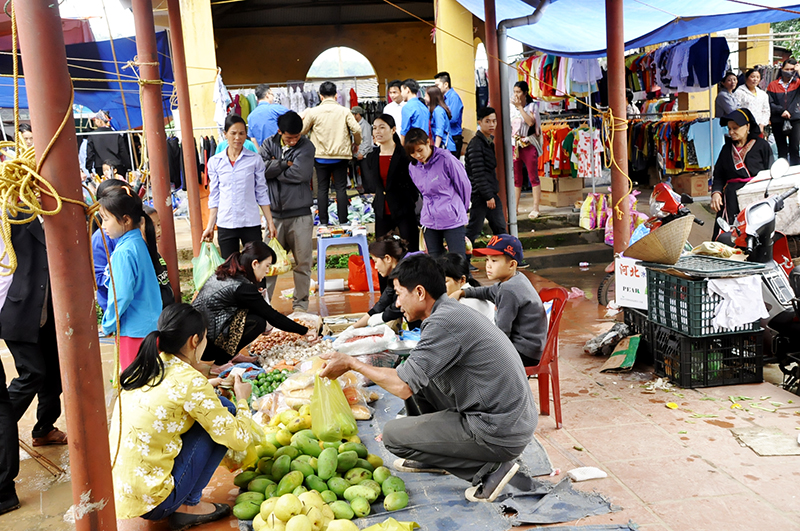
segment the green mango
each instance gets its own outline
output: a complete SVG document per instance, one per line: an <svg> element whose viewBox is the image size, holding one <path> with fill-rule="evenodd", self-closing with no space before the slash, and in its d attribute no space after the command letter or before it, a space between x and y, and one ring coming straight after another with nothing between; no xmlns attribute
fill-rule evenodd
<svg viewBox="0 0 800 531"><path fill-rule="evenodd" d="M322 451L318 458L318 470L317 474L322 480L327 481L334 475L337 469L339 452L334 448L327 448Z"/></svg>
<svg viewBox="0 0 800 531"><path fill-rule="evenodd" d="M265 440L269 443L273 445L274 447L278 448L282 446L276 437L276 433L274 432L268 432L270 433L265 433Z"/></svg>
<svg viewBox="0 0 800 531"><path fill-rule="evenodd" d="M382 484L382 491L385 497L394 492L405 492L405 486L404 481L400 478L396 476L391 476L385 480Z"/></svg>
<svg viewBox="0 0 800 531"><path fill-rule="evenodd" d="M290 466L292 471L298 470L303 474L304 478L314 474L313 468L308 464L297 460L293 460Z"/></svg>
<svg viewBox="0 0 800 531"><path fill-rule="evenodd" d="M255 478L249 483L247 487L248 491L261 493L265 492L267 485L275 483L270 480L265 478Z"/></svg>
<svg viewBox="0 0 800 531"><path fill-rule="evenodd" d="M246 489L248 483L254 479L259 473L255 471L245 471L235 476L234 480L234 484L242 489Z"/></svg>
<svg viewBox="0 0 800 531"><path fill-rule="evenodd" d="M368 486L355 485L346 489L343 495L344 499L350 502L354 499L359 497L367 499L371 503L377 500L378 496L373 489Z"/></svg>
<svg viewBox="0 0 800 531"><path fill-rule="evenodd" d="M345 501L338 500L328 505L333 512L336 519L341 519L352 520L354 516L354 512L349 504Z"/></svg>
<svg viewBox="0 0 800 531"><path fill-rule="evenodd" d="M326 504L330 504L336 501L337 501L338 497L333 491L329 490L324 490L319 492Z"/></svg>
<svg viewBox="0 0 800 531"><path fill-rule="evenodd" d="M295 442L297 447L301 453L318 458L322 451L317 441L309 438L303 435L301 431L295 435Z"/></svg>
<svg viewBox="0 0 800 531"><path fill-rule="evenodd" d="M274 459L267 457L259 459L257 467L260 474L271 475L272 471L272 467L274 463Z"/></svg>
<svg viewBox="0 0 800 531"><path fill-rule="evenodd" d="M246 501L235 505L233 509L233 513L238 519L243 520L251 520L260 513L260 503L256 503L251 501Z"/></svg>
<svg viewBox="0 0 800 531"><path fill-rule="evenodd" d="M371 511L371 507L370 502L366 499L361 497L357 497L350 501L352 511L353 510L355 517L361 518L369 515Z"/></svg>
<svg viewBox="0 0 800 531"><path fill-rule="evenodd" d="M249 491L241 494L237 497L234 503L236 505L243 502L247 501L251 501L260 504L265 501L265 497L263 493L259 492L253 492Z"/></svg>
<svg viewBox="0 0 800 531"><path fill-rule="evenodd" d="M367 487L372 489L375 493L377 499L382 493L381 485L375 481L371 479L362 480L358 485Z"/></svg>
<svg viewBox="0 0 800 531"><path fill-rule="evenodd" d="M269 442L264 442L263 444L257 447L257 453L259 458L270 457L274 455L277 450L276 446Z"/></svg>
<svg viewBox="0 0 800 531"><path fill-rule="evenodd" d="M344 493L351 485L347 481L342 478L331 478L327 483L329 489L335 493L339 498L343 497Z"/></svg>
<svg viewBox="0 0 800 531"><path fill-rule="evenodd" d="M328 489L326 482L314 474L312 474L305 477L304 483L307 486L309 490L314 490L321 493Z"/></svg>
<svg viewBox="0 0 800 531"><path fill-rule="evenodd" d="M397 491L389 494L384 500L384 508L388 511L393 511L405 508L408 504L409 500L407 493L403 491Z"/></svg>
<svg viewBox="0 0 800 531"><path fill-rule="evenodd" d="M353 451L346 451L338 455L337 462L337 466L336 470L341 473L344 473L354 467L358 458L357 452Z"/></svg>
<svg viewBox="0 0 800 531"><path fill-rule="evenodd" d="M269 498L278 497L276 496L277 488L277 484L272 484L268 485L266 489L264 494L266 499L271 499Z"/></svg>
<svg viewBox="0 0 800 531"><path fill-rule="evenodd" d="M279 481L290 471L291 461L291 457L287 455L280 455L275 461L272 467L271 473L272 477L275 481Z"/></svg>
<svg viewBox="0 0 800 531"><path fill-rule="evenodd" d="M304 477L301 471L293 471L288 473L283 477L278 485L276 492L277 497L293 492L298 487L302 485Z"/></svg>
<svg viewBox="0 0 800 531"><path fill-rule="evenodd" d="M380 466L373 471L373 479L381 484L388 478L392 476L391 470L384 466Z"/></svg>
<svg viewBox="0 0 800 531"><path fill-rule="evenodd" d="M292 491L292 494L296 496L300 496L302 494L306 492L308 492L308 490L305 486L301 485L300 485Z"/></svg>
<svg viewBox="0 0 800 531"><path fill-rule="evenodd" d="M361 481L372 478L372 473L365 469L356 467L351 469L347 471L343 478L353 485L358 485Z"/></svg>
<svg viewBox="0 0 800 531"><path fill-rule="evenodd" d="M347 451L355 451L359 458L365 459L368 454L367 448L363 444L351 442L341 444L338 448L338 452L341 454Z"/></svg>
<svg viewBox="0 0 800 531"><path fill-rule="evenodd" d="M301 453L298 449L292 446L285 446L280 448L275 452L274 456L277 460L277 458L284 455L288 455L291 459L295 459Z"/></svg>
<svg viewBox="0 0 800 531"><path fill-rule="evenodd" d="M342 444L341 441L322 441L323 449L330 448L337 449L337 454L338 452L338 447Z"/></svg>
<svg viewBox="0 0 800 531"><path fill-rule="evenodd" d="M374 472L374 468L372 464L369 463L366 459L360 458L358 459L357 459L355 467L362 468L369 471L370 473Z"/></svg>

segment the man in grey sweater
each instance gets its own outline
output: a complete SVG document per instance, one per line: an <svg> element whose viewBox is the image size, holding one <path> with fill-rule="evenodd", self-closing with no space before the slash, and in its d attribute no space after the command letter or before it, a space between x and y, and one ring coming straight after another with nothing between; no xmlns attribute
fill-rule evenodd
<svg viewBox="0 0 800 531"><path fill-rule="evenodd" d="M486 269L488 279L500 281L491 286L469 288L455 291L450 297L458 299L465 297L491 301L495 304L495 324L508 336L522 359L523 366L534 366L538 364L546 342L547 328L547 319L542 301L530 282L525 276L517 271L517 266L524 256L519 238L506 234L492 236L486 248L472 250L475 256L487 256Z"/></svg>
<svg viewBox="0 0 800 531"><path fill-rule="evenodd" d="M301 136L303 121L297 113L290 111L278 117L278 133L264 140L258 151L266 165L265 173L278 240L285 250L291 250L296 263L293 273L294 281L293 310L306 312L308 308L313 246L313 216L311 210L313 199L311 184L314 166L315 146L307 137ZM266 277L268 300L272 299L276 283L276 276Z"/></svg>

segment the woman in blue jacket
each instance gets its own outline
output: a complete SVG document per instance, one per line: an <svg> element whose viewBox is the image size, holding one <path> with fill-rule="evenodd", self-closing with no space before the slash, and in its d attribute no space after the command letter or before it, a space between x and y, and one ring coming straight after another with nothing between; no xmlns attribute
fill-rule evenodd
<svg viewBox="0 0 800 531"><path fill-rule="evenodd" d="M443 148L452 152L457 148L450 132L451 111L445 102L444 97L440 89L436 87L432 87L427 90L425 98L428 103L431 117L430 132L430 136L434 146L438 148Z"/></svg>

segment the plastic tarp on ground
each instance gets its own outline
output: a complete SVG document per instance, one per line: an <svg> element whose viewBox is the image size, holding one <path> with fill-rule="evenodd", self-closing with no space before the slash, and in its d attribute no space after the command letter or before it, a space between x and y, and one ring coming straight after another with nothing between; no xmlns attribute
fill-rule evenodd
<svg viewBox="0 0 800 531"><path fill-rule="evenodd" d="M624 37L626 50L731 29L799 18L800 5L796 1L758 0L757 4L796 11L795 13L752 6L728 0L624 0ZM605 0L558 0L552 2L536 25L508 29L508 36L538 50L556 55L580 58L593 58L606 56ZM530 15L535 9L521 0L495 0L497 22ZM483 0L457 0L480 20L485 20Z"/></svg>
<svg viewBox="0 0 800 531"><path fill-rule="evenodd" d="M141 105L139 95L139 85L135 82L136 76L130 68L124 68L127 62L133 60L137 53L135 37L114 39L114 47L119 67L125 102L118 80L110 41L104 41L67 45L66 52L70 75L73 79L78 78L102 79L107 81L73 81L75 89L75 103L82 105L94 111L101 110L108 111L112 118L112 125L118 130L141 127L142 123ZM169 116L169 100L173 90L173 73L167 32L158 32L156 36L159 64L160 79L165 83L162 87L164 116ZM0 108L14 108L13 77L1 77L0 82ZM0 57L0 74L9 75L13 73L12 55L3 53ZM20 108L28 108L24 79L20 79ZM20 74L25 75L19 60Z"/></svg>

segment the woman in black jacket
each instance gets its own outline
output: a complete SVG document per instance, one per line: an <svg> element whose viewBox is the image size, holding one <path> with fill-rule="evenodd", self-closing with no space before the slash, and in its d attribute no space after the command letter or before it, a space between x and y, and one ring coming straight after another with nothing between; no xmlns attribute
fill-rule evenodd
<svg viewBox="0 0 800 531"><path fill-rule="evenodd" d="M207 343L202 359L206 361L212 361L217 365L224 365L265 331L267 323L281 330L306 336L307 341L315 341L318 337L316 330L312 330L288 318L270 306L259 291L258 286L264 279L276 257L274 251L265 243L259 240L246 243L241 252L234 252L228 258L205 283L191 305L205 315L208 322Z"/></svg>
<svg viewBox="0 0 800 531"><path fill-rule="evenodd" d="M711 208L716 212L718 217L724 217L729 223L733 223L739 213L739 206L736 192L760 172L769 169L773 161L772 151L769 144L760 135L760 128L749 110L741 108L720 119L723 126L726 122L730 133L721 150L714 169L712 188ZM715 225L715 238L719 231L719 227Z"/></svg>
<svg viewBox="0 0 800 531"><path fill-rule="evenodd" d="M366 191L376 194L372 204L375 214L375 235L376 239L388 233L396 228L403 239L409 242L409 251L414 252L419 251L418 219L415 208L420 193L409 176L409 159L396 133L396 124L392 115L382 114L373 122L373 139L380 149L373 149L366 157L365 172L363 184Z"/></svg>
<svg viewBox="0 0 800 531"><path fill-rule="evenodd" d="M772 131L777 145L779 158L787 158L792 165L800 164L800 81L797 77L797 62L793 57L784 61L780 73L780 77L769 84L767 90L770 106Z"/></svg>

